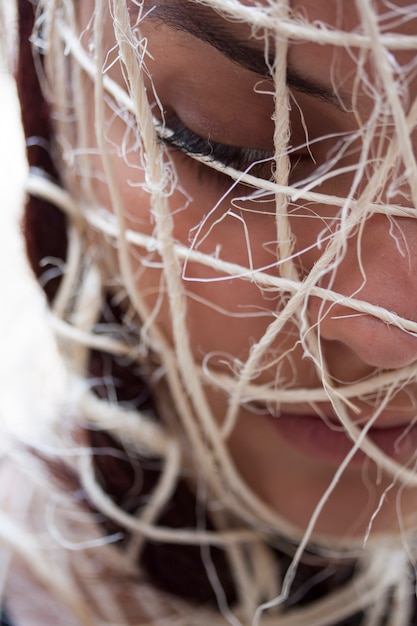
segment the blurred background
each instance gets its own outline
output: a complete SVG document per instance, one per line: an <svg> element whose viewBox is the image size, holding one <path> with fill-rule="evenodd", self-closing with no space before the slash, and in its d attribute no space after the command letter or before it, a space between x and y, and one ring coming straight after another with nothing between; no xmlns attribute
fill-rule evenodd
<svg viewBox="0 0 417 626"><path fill-rule="evenodd" d="M1 287L0 310L0 425L4 434L8 433L31 438L35 430L39 435L39 424L54 417L57 399L61 392L62 374L57 366L57 357L54 342L48 327L48 315L44 300L27 267L19 223L24 200L24 188L27 172L24 154L24 142L20 126L19 109L11 68L0 48L0 273ZM8 24L5 30L9 37L6 47L10 53L14 41L13 16L10 11L12 3L3 2L8 13L7 18ZM7 437L0 437L0 445L6 445Z"/></svg>

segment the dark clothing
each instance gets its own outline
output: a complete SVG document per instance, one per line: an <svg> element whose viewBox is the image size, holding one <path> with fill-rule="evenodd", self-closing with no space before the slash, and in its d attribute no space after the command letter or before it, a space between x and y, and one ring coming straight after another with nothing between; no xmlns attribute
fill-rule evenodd
<svg viewBox="0 0 417 626"><path fill-rule="evenodd" d="M13 626L9 619L8 618L5 612L2 612L1 617L0 626Z"/></svg>

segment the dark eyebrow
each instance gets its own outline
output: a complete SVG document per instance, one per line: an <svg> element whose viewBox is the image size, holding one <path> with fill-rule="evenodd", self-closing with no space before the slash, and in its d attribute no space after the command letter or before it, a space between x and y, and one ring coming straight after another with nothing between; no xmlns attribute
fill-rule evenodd
<svg viewBox="0 0 417 626"><path fill-rule="evenodd" d="M239 39L232 31L228 21L208 7L200 6L179 0L174 2L154 0L148 4L149 10L147 17L162 23L175 30L185 32L208 44L216 49L231 61L265 79L272 79L271 69L274 63L274 56L266 60L264 50L250 45L247 41ZM341 101L340 94L336 94L334 90L304 76L287 65L287 85L300 92L320 99L343 111L347 110Z"/></svg>

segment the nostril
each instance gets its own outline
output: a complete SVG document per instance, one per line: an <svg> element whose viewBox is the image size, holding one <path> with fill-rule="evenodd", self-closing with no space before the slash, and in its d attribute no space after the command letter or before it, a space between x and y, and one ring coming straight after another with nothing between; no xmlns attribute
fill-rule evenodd
<svg viewBox="0 0 417 626"><path fill-rule="evenodd" d="M324 314L319 300L309 309L317 323L317 331L321 340L327 343L326 353L333 353L333 358L343 359L348 353L354 356L350 359L363 363L364 371L369 368L395 369L407 366L417 360L417 338L414 334L367 314L359 314L351 309L339 305L329 308Z"/></svg>

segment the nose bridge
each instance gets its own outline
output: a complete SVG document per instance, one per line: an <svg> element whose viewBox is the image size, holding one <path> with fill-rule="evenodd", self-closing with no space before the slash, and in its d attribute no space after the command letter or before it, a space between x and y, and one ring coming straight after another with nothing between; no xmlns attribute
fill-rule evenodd
<svg viewBox="0 0 417 626"><path fill-rule="evenodd" d="M361 232L348 240L344 256L337 267L322 277L319 286L329 288L338 293L378 306L407 319L417 322L417 220L410 218L390 219L382 215L375 215L366 222ZM312 296L309 302L310 321L316 324L321 339L340 343L349 348L367 365L388 369L401 367L417 360L417 338L411 333L389 324L370 314L356 311L341 300L335 304Z"/></svg>

